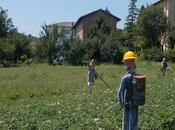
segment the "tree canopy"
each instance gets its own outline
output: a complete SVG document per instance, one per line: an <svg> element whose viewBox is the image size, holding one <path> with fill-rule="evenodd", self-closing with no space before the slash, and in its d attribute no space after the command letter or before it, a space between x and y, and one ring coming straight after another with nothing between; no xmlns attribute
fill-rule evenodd
<svg viewBox="0 0 175 130"><path fill-rule="evenodd" d="M8 34L9 33L14 29L14 26L12 22L12 19L8 17L7 10L4 10L1 6L0 8L0 39L2 37L6 37Z"/></svg>
<svg viewBox="0 0 175 130"><path fill-rule="evenodd" d="M126 24L125 22L126 28L125 28L127 32L127 41L125 45L126 46L131 50L135 49L133 48L134 46L134 42L135 32L136 34L135 30L135 27L137 19L138 13L138 7L137 9L136 4L137 0L130 0L129 8L128 9L129 13L126 19Z"/></svg>
<svg viewBox="0 0 175 130"><path fill-rule="evenodd" d="M139 16L138 19L138 30L140 33L145 39L145 43L144 47L148 48L153 47L161 48L160 47L160 42L162 35L164 35L166 32L168 28L168 22L167 18L164 13L162 8L158 6L149 6L141 11Z"/></svg>

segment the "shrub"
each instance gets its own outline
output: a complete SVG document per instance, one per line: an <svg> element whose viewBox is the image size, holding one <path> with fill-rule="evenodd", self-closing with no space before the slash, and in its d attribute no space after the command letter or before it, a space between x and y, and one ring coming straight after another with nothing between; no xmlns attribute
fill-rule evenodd
<svg viewBox="0 0 175 130"><path fill-rule="evenodd" d="M68 52L66 53L68 54L67 61L69 64L76 65L82 65L83 63L83 58L85 54L85 48L83 44L79 41L73 41L73 42L70 46L70 48Z"/></svg>
<svg viewBox="0 0 175 130"><path fill-rule="evenodd" d="M101 62L101 58L102 58L100 54L100 52L101 44L98 43L98 39L96 38L92 38L94 39L86 39L83 43L84 47L86 50L84 60L89 61L91 59L95 59L99 62Z"/></svg>
<svg viewBox="0 0 175 130"><path fill-rule="evenodd" d="M166 52L166 57L167 57L169 61L175 62L175 50L168 50L170 51Z"/></svg>
<svg viewBox="0 0 175 130"><path fill-rule="evenodd" d="M84 58L86 61L93 58L97 60L98 63L121 63L121 59L123 54L121 49L123 49L119 46L120 44L115 33L113 33L109 35L108 36L104 35L100 37L100 39L96 37L95 38L87 39L83 42L83 46L84 45L86 49L86 53Z"/></svg>
<svg viewBox="0 0 175 130"><path fill-rule="evenodd" d="M118 50L114 52L113 55L113 63L117 64L121 64L122 63L122 59L124 54L124 52L120 50Z"/></svg>
<svg viewBox="0 0 175 130"><path fill-rule="evenodd" d="M23 54L20 58L23 62L27 60L28 56L25 54Z"/></svg>
<svg viewBox="0 0 175 130"><path fill-rule="evenodd" d="M159 61L161 61L164 56L165 56L161 50L159 49L150 49L148 50L144 50L141 55L141 59L146 60Z"/></svg>

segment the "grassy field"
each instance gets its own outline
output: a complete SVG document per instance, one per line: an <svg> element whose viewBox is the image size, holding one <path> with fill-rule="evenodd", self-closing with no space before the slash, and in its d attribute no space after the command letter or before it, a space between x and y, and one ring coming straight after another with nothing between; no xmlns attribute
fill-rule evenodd
<svg viewBox="0 0 175 130"><path fill-rule="evenodd" d="M24 67L10 68L0 68L0 130L118 130L121 128L122 118L122 112L119 106L117 106L107 111L103 111L116 103L115 97L121 77L125 74L125 70L123 66L115 65L105 65L96 66L97 71L111 87L110 91L99 78L95 81L95 85L93 89L93 95L88 95L86 86L87 66L80 67L70 66L49 66L45 64L40 65L33 65ZM175 130L175 69L172 63L170 66L170 70L167 76L163 77L159 76L160 65L157 63L153 63L150 65L142 61L138 66L138 73L144 74L147 76L146 87L146 104L139 109L139 117L140 121L139 125L141 130Z"/></svg>

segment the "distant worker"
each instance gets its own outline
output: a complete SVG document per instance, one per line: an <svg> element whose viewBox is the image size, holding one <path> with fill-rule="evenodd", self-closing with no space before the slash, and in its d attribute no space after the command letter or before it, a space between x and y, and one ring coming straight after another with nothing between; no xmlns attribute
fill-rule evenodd
<svg viewBox="0 0 175 130"><path fill-rule="evenodd" d="M92 94L92 89L96 75L95 70L94 66L95 68L95 61L96 60L92 59L89 64L88 66L88 70L87 81L87 85L89 93Z"/></svg>
<svg viewBox="0 0 175 130"><path fill-rule="evenodd" d="M166 60L165 56L162 60L161 67L161 76L165 76L165 74L167 70L168 65L166 61Z"/></svg>
<svg viewBox="0 0 175 130"><path fill-rule="evenodd" d="M64 59L63 56L60 56L59 58L59 62L63 63Z"/></svg>
<svg viewBox="0 0 175 130"><path fill-rule="evenodd" d="M133 84L133 76L135 75L136 71L136 64L137 56L134 52L130 51L129 51L125 53L123 58L123 62L126 67L127 72L122 79L120 83L119 89L117 95L121 108L122 108L124 117L123 118L122 130L138 130L138 105L133 104L133 97L132 99L133 92L133 88L132 90Z"/></svg>

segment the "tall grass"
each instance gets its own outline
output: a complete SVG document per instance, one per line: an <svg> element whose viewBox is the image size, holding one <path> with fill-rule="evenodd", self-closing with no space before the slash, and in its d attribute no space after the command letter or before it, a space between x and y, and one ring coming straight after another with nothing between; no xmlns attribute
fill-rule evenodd
<svg viewBox="0 0 175 130"><path fill-rule="evenodd" d="M104 64L95 67L97 71L109 85L112 89L108 89L99 77L95 82L93 89L93 94L89 95L86 88L87 68L86 66L77 67L73 66L49 66L45 64L33 65L24 67L10 68L0 68L0 129L5 130L9 129L24 130L30 129L53 130L83 130L81 129L90 130L99 129L112 130L121 128L122 118L122 112L119 106L117 106L107 111L103 111L115 104L116 89L118 88L121 78L126 72L124 66L120 65L108 65ZM157 130L163 129L166 130L175 128L175 93L174 89L175 83L175 73L173 68L173 64L170 64L170 72L164 77L160 77L160 64L156 63L147 64L146 62L140 62L137 67L138 73L147 75L146 88L146 104L140 107L139 113L140 127L143 130L148 130L152 129Z"/></svg>

